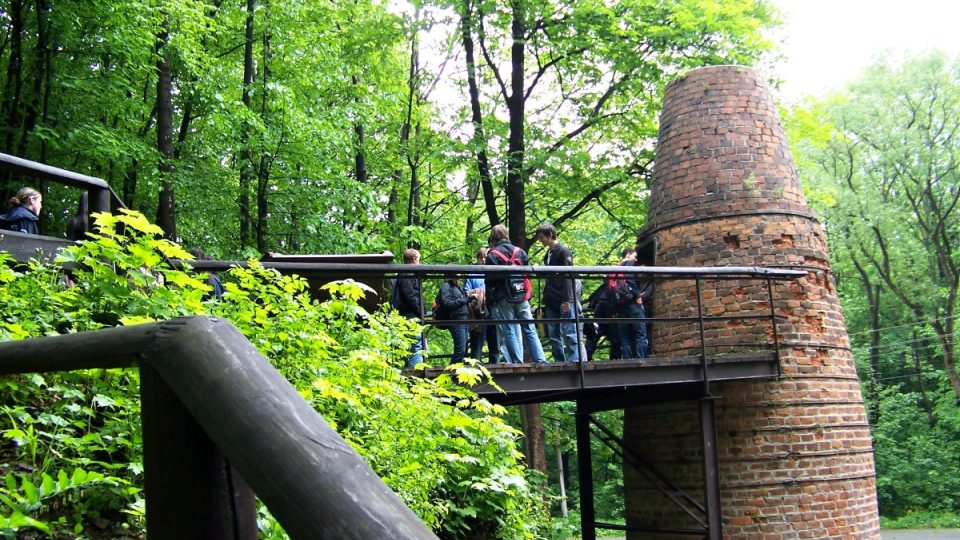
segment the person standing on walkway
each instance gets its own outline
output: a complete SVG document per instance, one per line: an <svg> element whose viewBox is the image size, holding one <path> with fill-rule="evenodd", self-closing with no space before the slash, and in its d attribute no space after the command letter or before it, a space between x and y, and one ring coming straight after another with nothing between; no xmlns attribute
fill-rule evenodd
<svg viewBox="0 0 960 540"><path fill-rule="evenodd" d="M497 324L498 340L504 347L505 363L523 363L523 348L517 326L534 363L546 363L545 356L534 326L534 321L528 300L529 289L526 296L517 297L508 289L518 278L502 277L490 274L485 280L488 306L491 310L492 319L499 321L518 321L520 325L514 324ZM492 229L488 238L491 248L485 259L486 265L513 265L515 260L522 266L529 265L526 252L510 243L506 228L501 224L497 224Z"/></svg>
<svg viewBox="0 0 960 540"><path fill-rule="evenodd" d="M0 216L0 228L7 230L31 234L39 234L38 224L42 203L42 195L36 190L30 187L23 187L9 200L10 210L5 214Z"/></svg>
<svg viewBox="0 0 960 540"><path fill-rule="evenodd" d="M437 300L438 307L443 313L443 320L454 321L465 321L468 317L468 306L478 300L473 297L469 297L460 284L459 276L454 274L444 276L445 280L440 289ZM451 325L447 327L451 335L454 348L451 358L451 363L462 363L466 355L467 341L467 327L465 323Z"/></svg>
<svg viewBox="0 0 960 540"><path fill-rule="evenodd" d="M617 325L621 350L621 357L625 359L637 359L646 358L649 344L646 329L646 322L638 319L645 318L644 300L648 298L652 288L649 282L641 279L635 275L622 275L622 284L616 298L613 302L616 306L616 317L628 320L628 322ZM623 251L623 258L619 266L635 266L637 259L636 249L628 248Z"/></svg>
<svg viewBox="0 0 960 540"><path fill-rule="evenodd" d="M552 354L554 361L579 362L580 353L575 310L579 309L574 276L550 276L545 279L542 298L545 319L565 319L569 321L546 323L547 332L552 346ZM573 254L567 247L558 241L556 229L552 223L540 224L536 230L536 239L548 248L543 260L544 266L565 267L573 267Z"/></svg>
<svg viewBox="0 0 960 540"><path fill-rule="evenodd" d="M397 278L391 294L390 304L404 317L422 322L423 308L421 280L412 274L400 274ZM423 350L425 346L425 337L421 332L411 349L411 354L406 363L407 368L413 367L423 362ZM403 252L403 260L404 264L416 265L420 263L420 253L416 249L410 248Z"/></svg>

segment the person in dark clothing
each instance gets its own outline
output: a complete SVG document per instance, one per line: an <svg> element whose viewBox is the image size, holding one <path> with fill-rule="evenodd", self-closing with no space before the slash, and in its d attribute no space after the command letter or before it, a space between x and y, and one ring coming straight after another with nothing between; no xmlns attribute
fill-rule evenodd
<svg viewBox="0 0 960 540"><path fill-rule="evenodd" d="M409 319L422 320L423 312L422 288L420 280L415 276L408 274L401 274L397 278L391 294L391 305L397 310L399 314ZM422 333L411 347L411 354L406 363L406 367L413 367L423 362L423 350L425 346L425 338ZM420 264L420 254L415 248L406 249L403 255L404 264Z"/></svg>
<svg viewBox="0 0 960 540"><path fill-rule="evenodd" d="M594 328L590 336L585 331L586 351L588 361L592 361L599 344L600 338L605 336L609 345L608 359L612 360L621 358L621 349L619 337L618 325L604 322L602 323L593 323ZM587 299L587 310L592 312L594 318L601 319L614 317L616 313L615 306L611 306L607 298L606 284L601 284Z"/></svg>
<svg viewBox="0 0 960 540"><path fill-rule="evenodd" d="M518 321L520 325L514 324L498 324L498 341L503 347L504 359L506 363L523 363L523 347L519 333L522 334L524 343L529 349L530 355L535 363L547 363L533 323L533 318L528 301L511 302L507 292L508 280L502 277L488 276L485 280L488 307L491 311L491 318L498 321ZM485 260L486 265L505 265L515 254L521 265L529 265L525 251L516 247L509 241L506 227L498 223L492 229L488 239L491 248Z"/></svg>
<svg viewBox="0 0 960 540"><path fill-rule="evenodd" d="M39 234L38 224L40 211L42 207L42 195L35 189L23 186L9 202L11 209L4 215L0 216L0 228L12 231L33 234Z"/></svg>
<svg viewBox="0 0 960 540"><path fill-rule="evenodd" d="M212 298L214 298L219 301L221 300L225 291L222 281L218 274L214 272L207 274L206 283L212 287ZM211 257L206 254L202 249L195 247L188 250L190 254L194 256L195 260L202 261L211 260ZM211 295L205 295L205 299L211 298Z"/></svg>
<svg viewBox="0 0 960 540"><path fill-rule="evenodd" d="M84 192L81 196L78 205L78 210L72 219L68 222L66 232L68 239L72 241L79 241L84 240L89 229L88 211L88 193Z"/></svg>
<svg viewBox="0 0 960 540"><path fill-rule="evenodd" d="M652 288L649 282L634 275L626 275L625 279L628 292L615 309L617 317L630 320L617 326L621 348L621 357L625 359L638 359L647 357L648 341L645 322L637 319L645 318L644 300L649 298ZM620 266L635 266L637 255L636 250L629 248L624 251Z"/></svg>
<svg viewBox="0 0 960 540"><path fill-rule="evenodd" d="M570 322L546 323L547 332L552 346L552 356L555 361L579 362L580 353L575 310L579 309L574 278L565 276L546 277L542 295L544 314L547 319L569 319ZM547 266L573 266L573 256L571 251L557 239L557 232L553 224L545 223L536 228L536 238L548 249L543 259L543 264Z"/></svg>
<svg viewBox="0 0 960 540"><path fill-rule="evenodd" d="M460 285L458 276L447 276L439 292L438 302L445 314L445 320L458 321L465 321L468 317L468 306L471 301L476 302L476 297L469 297ZM447 327L453 340L454 349L451 358L451 363L458 363L463 361L466 355L467 337L467 324L455 324Z"/></svg>

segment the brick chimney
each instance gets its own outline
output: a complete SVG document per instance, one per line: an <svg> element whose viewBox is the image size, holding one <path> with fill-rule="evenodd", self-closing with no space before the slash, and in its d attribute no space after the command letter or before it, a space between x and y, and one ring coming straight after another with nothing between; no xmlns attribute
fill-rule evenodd
<svg viewBox="0 0 960 540"><path fill-rule="evenodd" d="M723 530L725 538L879 538L879 527L871 437L860 388L829 263L823 230L805 200L771 94L754 71L740 66L715 66L695 70L666 86L647 228L641 235L641 245L653 238L657 266L766 266L807 271L806 278L774 284L775 308L783 318L778 326L782 376L776 380L712 384L716 410ZM678 402L626 410L625 440L692 495L702 498L703 486L699 417L696 403ZM626 466L625 471L626 510L628 526L691 528L695 523ZM769 298L764 282L707 281L702 284L703 309L708 316L769 312ZM768 322L747 323L724 321L706 327L708 354L734 352L745 343L771 345L774 339ZM652 327L651 344L655 356L695 355L700 352L699 330L693 325L658 323ZM655 317L697 316L697 295L692 282L658 282L654 300ZM628 538L646 537L634 531Z"/></svg>

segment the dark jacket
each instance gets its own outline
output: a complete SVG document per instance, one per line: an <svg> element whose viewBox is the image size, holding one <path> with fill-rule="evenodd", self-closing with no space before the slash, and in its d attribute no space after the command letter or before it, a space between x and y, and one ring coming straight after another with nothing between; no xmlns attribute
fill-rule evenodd
<svg viewBox="0 0 960 540"><path fill-rule="evenodd" d="M490 275L485 278L486 295L487 305L493 304L506 298L506 279ZM510 264L493 253L494 250L498 250L509 259L512 255L515 247L506 239L502 239L490 250L485 259L484 264L489 265L507 265ZM521 264L525 266L529 264L525 251L520 249L517 256Z"/></svg>
<svg viewBox="0 0 960 540"><path fill-rule="evenodd" d="M468 312L467 306L468 302L468 297L462 287L456 284L451 280L447 280L442 284L439 294L439 303L444 307L448 320L466 320Z"/></svg>
<svg viewBox="0 0 960 540"><path fill-rule="evenodd" d="M635 302L636 296L642 298L643 303L647 304L652 300L653 286L653 282L650 280L641 278L640 276L635 274L626 276L633 294L633 299ZM632 261L626 261L619 264L622 266L636 266L637 264Z"/></svg>
<svg viewBox="0 0 960 540"><path fill-rule="evenodd" d="M555 276L557 277L546 277L545 280L542 299L545 304L557 305L567 302L574 303L575 297L574 277ZM554 247L548 250L543 259L543 264L547 266L573 266L573 256L571 251L561 243L557 243Z"/></svg>
<svg viewBox="0 0 960 540"><path fill-rule="evenodd" d="M13 231L34 234L39 234L37 222L39 218L31 211L23 206L15 206L5 215L0 217L0 228Z"/></svg>
<svg viewBox="0 0 960 540"><path fill-rule="evenodd" d="M422 293L420 283L415 276L401 274L397 278L391 296L391 305L402 315L408 318L420 318L422 310Z"/></svg>

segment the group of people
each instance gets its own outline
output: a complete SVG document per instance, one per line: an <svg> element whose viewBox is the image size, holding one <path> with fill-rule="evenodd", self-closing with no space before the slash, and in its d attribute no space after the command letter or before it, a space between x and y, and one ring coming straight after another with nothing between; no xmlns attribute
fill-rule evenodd
<svg viewBox="0 0 960 540"><path fill-rule="evenodd" d="M480 359L486 342L488 363L523 363L525 349L533 363L546 363L547 359L535 326L536 322L530 304L530 284L519 276L490 273L486 276L470 275L462 282L456 274L446 275L433 306L434 319L450 321L485 320L490 324L447 324L453 343L452 362L460 362L467 356ZM591 306L597 317L631 319L624 322L605 326L611 345L611 358L645 358L648 345L646 327L644 305L652 291L652 285L632 275L617 274L606 280L599 293L591 294ZM588 359L592 352L582 338L583 332L578 326L578 314L582 314L580 280L571 276L548 276L544 278L541 306L553 361L559 362L577 362ZM476 264L493 266L530 265L526 252L510 242L506 227L498 223L491 229L487 247L477 250ZM410 318L419 318L425 313L420 280L412 274L400 274L391 291L390 303L400 314ZM571 250L559 241L555 226L546 222L536 229L536 238L546 249L542 265L558 267L575 265ZM407 361L407 368L422 363L425 338L421 335L413 347ZM404 264L420 264L420 254L415 248L404 251ZM620 266L636 265L636 250L629 249L624 251Z"/></svg>

